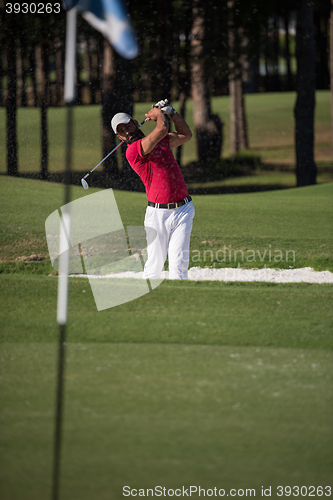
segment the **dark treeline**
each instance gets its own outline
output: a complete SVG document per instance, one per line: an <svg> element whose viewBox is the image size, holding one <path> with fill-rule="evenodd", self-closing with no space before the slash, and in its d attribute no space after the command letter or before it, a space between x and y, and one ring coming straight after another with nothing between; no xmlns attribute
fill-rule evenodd
<svg viewBox="0 0 333 500"><path fill-rule="evenodd" d="M229 94L231 98L231 133L233 154L248 147L246 116L243 95L250 92L297 90L298 100L295 110L296 130L295 136L308 145L310 133L311 110L304 111L308 98L314 111L314 90L330 88L329 57L329 32L330 0L319 0L313 5L305 0L146 0L140 1L128 0L127 4L140 46L140 55L130 63L119 57L101 35L78 16L77 58L77 104L102 104L103 148L105 155L114 145L115 139L110 129L110 118L121 109L132 114L134 102L156 101L162 98L180 101L180 111L184 116L186 99L193 99L194 119L198 148L198 161L203 163L221 158L223 127L219 117L211 113L210 100L212 96ZM64 106L65 12L40 15L6 13L0 1L0 106L7 106L8 172L15 175L17 171L16 144L16 106L37 106L41 109L42 177L47 179L47 135L46 122L47 106ZM104 167L111 179L120 175L115 154ZM308 119L305 131L296 126ZM124 160L123 171L130 173ZM307 76L300 75L300 68ZM310 182L302 180L299 185Z"/></svg>

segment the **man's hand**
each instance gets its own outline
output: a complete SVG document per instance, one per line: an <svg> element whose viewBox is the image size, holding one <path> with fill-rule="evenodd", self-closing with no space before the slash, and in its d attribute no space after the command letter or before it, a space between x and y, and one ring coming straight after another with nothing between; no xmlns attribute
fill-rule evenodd
<svg viewBox="0 0 333 500"><path fill-rule="evenodd" d="M167 99L157 102L154 106L155 108L159 108L165 114L169 116L172 116L174 113L174 109L169 103Z"/></svg>
<svg viewBox="0 0 333 500"><path fill-rule="evenodd" d="M153 107L146 115L147 120L151 120L156 122L156 125L153 131L141 140L141 151L143 156L145 156L151 152L158 142L166 136L168 132L168 120L164 113L158 108Z"/></svg>
<svg viewBox="0 0 333 500"><path fill-rule="evenodd" d="M167 120L161 108L154 107L146 114L145 115L148 121L150 120L158 122L158 119L162 119L165 122Z"/></svg>

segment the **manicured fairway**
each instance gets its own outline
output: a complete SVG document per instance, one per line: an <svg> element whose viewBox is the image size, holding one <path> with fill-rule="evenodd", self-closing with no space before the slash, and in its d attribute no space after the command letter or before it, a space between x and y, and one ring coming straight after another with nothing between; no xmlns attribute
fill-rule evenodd
<svg viewBox="0 0 333 500"><path fill-rule="evenodd" d="M193 486L224 488L228 495L230 489L255 489L258 497L262 487L272 486L272 498L277 498L277 486L326 486L332 484L332 354L319 350L220 346L105 343L69 343L67 349L66 396L61 494L63 500L121 499L123 485L138 489L159 486L173 489ZM54 382L56 345L48 343L12 344L3 345L1 367L3 384L2 393L3 403L2 436L1 499L6 500L38 500L50 497Z"/></svg>
<svg viewBox="0 0 333 500"><path fill-rule="evenodd" d="M283 268L308 266L318 270L333 270L332 255L333 217L333 184L325 184L306 188L237 195L224 195L194 196L194 203L196 210L191 241L191 266L242 267L260 268L265 267ZM39 253L48 257L44 226L46 218L63 204L63 188L60 184L0 176L0 210L7 215L0 222L0 241L1 245L0 268L4 272L15 271L17 267L10 266L6 263L19 257ZM114 191L120 214L124 225L142 225L147 202L146 194ZM98 192L92 188L85 192L82 187L72 187L72 200Z"/></svg>
<svg viewBox="0 0 333 500"><path fill-rule="evenodd" d="M69 336L70 342L111 342L208 344L241 346L245 345L324 349L333 347L332 331L333 313L329 305L333 300L333 285L252 283L188 282L164 281L156 290L135 300L117 307L97 312L93 296L87 279L71 278L70 283L70 294L69 315L71 326ZM57 291L57 281L55 277L39 276L1 275L0 280L0 289L2 308L1 319L2 329L0 340L8 342L54 342L57 338L55 315ZM111 280L112 285L117 287L117 280Z"/></svg>

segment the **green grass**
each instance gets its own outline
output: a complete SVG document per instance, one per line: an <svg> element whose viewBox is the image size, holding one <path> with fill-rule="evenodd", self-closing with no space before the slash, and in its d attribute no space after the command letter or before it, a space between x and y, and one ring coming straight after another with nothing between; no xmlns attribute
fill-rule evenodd
<svg viewBox="0 0 333 500"><path fill-rule="evenodd" d="M331 353L298 349L146 344L108 343L80 343L67 345L66 394L62 456L61 495L62 500L121 499L123 486L128 485L132 488L153 488L159 485L168 488L188 488L193 485L209 488L239 489L255 488L257 497L261 497L261 487L272 487L272 498L277 499L277 485L326 486L332 484L332 407L330 390L332 386ZM47 343L15 344L3 345L1 362L3 410L2 442L5 453L1 470L1 499L6 500L38 500L50 497L53 420L53 398L55 390L55 345Z"/></svg>
<svg viewBox="0 0 333 500"><path fill-rule="evenodd" d="M222 489L230 496L230 489L255 489L257 497L261 497L261 488L272 488L271 498L279 499L277 486L332 486L333 405L332 390L332 285L304 284L193 282L165 281L153 292L120 306L98 312L87 278L71 278L66 346L65 395L60 499L65 500L122 500L122 486L145 489L160 486L173 489L193 486ZM34 253L47 255L44 224L47 216L63 204L63 186L59 184L0 176L1 244L0 281L0 407L0 500L43 500L51 497L51 487L58 330L56 322L57 279L47 258L40 262L16 262L16 258ZM311 265L317 269L332 269L331 249L332 227L332 183L312 187L251 194L194 196L196 211L192 236L192 265L279 267ZM142 225L146 204L145 194L115 191L115 196L124 225ZM265 259L249 263L232 258L229 262L210 261L225 246L230 250L267 252ZM295 250L295 262L270 262L268 252ZM98 191L72 187L73 200ZM200 252L201 262L195 262L196 252Z"/></svg>
<svg viewBox="0 0 333 500"><path fill-rule="evenodd" d="M196 212L191 241L191 266L240 267L261 268L265 266L277 268L302 267L312 267L316 270L333 270L332 257L332 208L333 184L324 184L318 186L269 192L234 195L211 195L194 197ZM63 186L59 184L0 176L0 209L7 216L0 221L1 264L0 272L42 272L52 272L52 268L45 263L11 265L8 261L14 262L17 258L34 254L43 254L47 259L48 255L44 226L46 218L63 204ZM146 205L146 194L115 191L115 195L124 226L133 225L142 226ZM80 187L72 187L72 198L76 199L98 191L92 188L87 192Z"/></svg>
<svg viewBox="0 0 333 500"><path fill-rule="evenodd" d="M200 255L199 266L203 259L206 264L221 267L226 265L248 267L276 267L281 268L313 266L317 270L333 270L331 252L332 220L332 184L307 188L241 195L211 196L198 198L199 205L194 224L192 243L192 258L195 265L196 255ZM256 253L255 262L251 262L254 250ZM231 260L228 256L231 251Z"/></svg>
<svg viewBox="0 0 333 500"><path fill-rule="evenodd" d="M294 148L294 123L293 110L295 102L295 92L278 93L248 94L245 98L248 119L249 139L251 151L261 156L263 162L291 165L295 165ZM87 172L102 159L101 143L101 106L81 106L75 108L74 123L73 167L76 172ZM19 173L40 172L40 110L32 108L19 108L18 114ZM317 91L316 96L315 142L315 158L319 166L332 165L332 158L330 124L330 91ZM49 173L63 172L64 160L64 126L66 109L62 108L49 108L48 113L49 141ZM229 96L212 98L212 111L219 114L224 124L224 138L223 157L230 156ZM197 159L195 138L184 146L182 162L184 164ZM139 103L135 105L134 116L140 123L152 103ZM0 107L0 142L6 144L6 126L5 109ZM187 103L186 118L194 131L192 101ZM1 148L0 153L0 172L6 172L6 148ZM152 129L153 124L145 124L143 129L146 134ZM173 103L177 107L179 103Z"/></svg>
<svg viewBox="0 0 333 500"><path fill-rule="evenodd" d="M249 175L227 178L223 180L216 180L204 182L190 182L187 184L190 190L203 194L214 193L219 194L236 192L249 191L257 191L283 189L295 187L296 180L294 171L258 170ZM333 175L330 169L321 168L317 175L317 184L329 183L333 181Z"/></svg>
<svg viewBox="0 0 333 500"><path fill-rule="evenodd" d="M97 313L93 296L87 279L72 278L70 282L71 292L69 315L71 324L70 342L116 342L210 344L214 345L296 347L319 349L333 348L331 332L333 314L326 307L333 298L332 285L247 283L191 282L180 283L165 281L154 291L134 301ZM56 307L57 281L56 277L3 275L1 279L2 313L2 325L1 340L8 342L51 342L57 339L57 330L53 315ZM112 281L116 287L118 282Z"/></svg>
<svg viewBox="0 0 333 500"><path fill-rule="evenodd" d="M294 119L293 112L296 96L293 92L278 93L250 94L245 96L245 103L247 115L249 140L249 144L251 151L259 155L264 163L295 165L294 140ZM316 92L315 131L315 159L318 165L328 162L332 165L332 150L330 126L330 99L329 92ZM218 114L224 123L224 137L223 156L227 158L230 154L230 97L224 96L212 99L212 112ZM196 151L195 142L191 141L184 146L183 162L187 163L196 160ZM188 102L186 118L194 131L192 102ZM141 105L140 111L145 109Z"/></svg>

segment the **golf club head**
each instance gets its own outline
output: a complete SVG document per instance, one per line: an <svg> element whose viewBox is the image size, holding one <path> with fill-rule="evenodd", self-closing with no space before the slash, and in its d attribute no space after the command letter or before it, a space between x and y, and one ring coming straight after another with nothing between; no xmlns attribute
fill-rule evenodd
<svg viewBox="0 0 333 500"><path fill-rule="evenodd" d="M83 187L86 191L89 187L89 186L87 182L83 177L81 180L81 182Z"/></svg>

